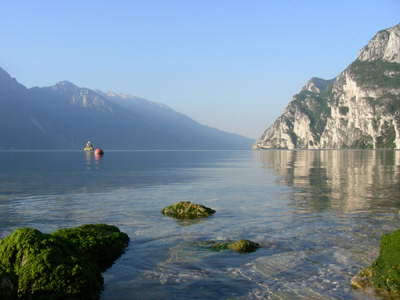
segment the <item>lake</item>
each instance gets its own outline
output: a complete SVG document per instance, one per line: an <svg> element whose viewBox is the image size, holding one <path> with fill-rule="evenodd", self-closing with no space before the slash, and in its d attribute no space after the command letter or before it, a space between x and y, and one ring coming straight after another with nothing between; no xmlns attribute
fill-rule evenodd
<svg viewBox="0 0 400 300"><path fill-rule="evenodd" d="M130 236L130 243L125 253L104 274L105 284L101 299L231 299L375 299L352 289L349 284L350 278L377 256L381 234L400 228L400 151L345 150L340 151L107 151L101 159L92 154L75 151L0 151L0 237L4 237L17 227L33 227L48 233L63 227L70 227L88 223L105 223L116 225ZM178 201L190 201L206 205L218 211L214 216L201 220L180 221L161 215L161 208ZM250 239L262 245L255 253L241 254L229 251L215 252L199 247L200 240Z"/></svg>

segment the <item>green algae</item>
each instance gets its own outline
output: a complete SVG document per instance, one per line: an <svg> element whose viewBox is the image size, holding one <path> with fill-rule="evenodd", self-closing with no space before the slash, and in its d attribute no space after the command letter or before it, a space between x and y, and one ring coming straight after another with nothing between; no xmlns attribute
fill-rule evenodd
<svg viewBox="0 0 400 300"><path fill-rule="evenodd" d="M239 241L232 242L228 244L228 248L234 251L239 252L253 252L257 250L260 246L259 244L248 240L237 240Z"/></svg>
<svg viewBox="0 0 400 300"><path fill-rule="evenodd" d="M51 300L62 299L98 299L103 285L103 280L101 273L120 255L127 244L128 239L126 235L113 226L99 224L97 225L87 225L70 229L60 230L52 234L45 234L33 228L21 228L16 230L11 234L0 241L0 276L8 276L13 285L17 286L16 295L9 299L47 299ZM111 235L115 239L110 242L104 240ZM105 263L101 262L100 256L106 258ZM86 236L89 242L82 242ZM116 246L110 247L111 242ZM99 251L96 255L92 253ZM115 233L119 233L118 238ZM119 251L117 256L117 246Z"/></svg>
<svg viewBox="0 0 400 300"><path fill-rule="evenodd" d="M187 219L202 218L207 217L215 213L216 211L212 209L199 204L195 204L188 201L182 201L177 203L176 203L166 207L161 211L162 214L179 219Z"/></svg>
<svg viewBox="0 0 400 300"><path fill-rule="evenodd" d="M364 269L352 279L351 283L354 288L366 288L371 287L375 289L377 293L397 298L400 297L400 229L391 233L383 235L381 239L379 256L372 265Z"/></svg>
<svg viewBox="0 0 400 300"><path fill-rule="evenodd" d="M221 242L217 241L210 241L200 242L199 245L201 246L209 249L218 251L229 250L235 251L241 253L248 253L256 251L260 246L259 244L251 241L242 239L243 240L231 241L225 241Z"/></svg>
<svg viewBox="0 0 400 300"><path fill-rule="evenodd" d="M92 261L93 261L104 271L111 266L114 261L122 254L123 250L127 245L129 241L129 237L124 233L121 232L117 227L105 224L89 224L74 228L61 229L53 233L53 236L64 238L74 245L80 253L84 253Z"/></svg>

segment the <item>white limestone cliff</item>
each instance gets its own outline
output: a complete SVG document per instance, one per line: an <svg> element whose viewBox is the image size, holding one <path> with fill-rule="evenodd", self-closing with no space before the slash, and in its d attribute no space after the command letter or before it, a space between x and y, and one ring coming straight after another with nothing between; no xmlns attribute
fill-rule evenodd
<svg viewBox="0 0 400 300"><path fill-rule="evenodd" d="M361 49L358 59L362 61L368 61L380 59L390 62L400 63L400 56L399 52L400 46L400 24L391 28L378 32L368 44L368 45Z"/></svg>
<svg viewBox="0 0 400 300"><path fill-rule="evenodd" d="M262 135L255 144L255 148L315 149L367 148L371 149L382 148L395 148L400 149L400 24L391 28L378 32L368 44L361 50L357 60L333 80L325 80L317 78L312 78L299 93L295 95L283 113Z"/></svg>

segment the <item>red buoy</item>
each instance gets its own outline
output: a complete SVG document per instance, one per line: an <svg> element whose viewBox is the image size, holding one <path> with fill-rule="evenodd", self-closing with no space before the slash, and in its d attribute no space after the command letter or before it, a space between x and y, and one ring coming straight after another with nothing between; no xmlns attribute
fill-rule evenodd
<svg viewBox="0 0 400 300"><path fill-rule="evenodd" d="M100 148L96 148L95 150L95 154L98 155L103 155L104 153L104 151Z"/></svg>

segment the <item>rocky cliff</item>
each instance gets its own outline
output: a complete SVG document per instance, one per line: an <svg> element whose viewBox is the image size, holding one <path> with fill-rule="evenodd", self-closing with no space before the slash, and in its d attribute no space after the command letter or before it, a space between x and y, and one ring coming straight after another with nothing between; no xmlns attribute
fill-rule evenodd
<svg viewBox="0 0 400 300"><path fill-rule="evenodd" d="M388 29L378 32L366 46L362 48L357 59L333 80L325 80L317 78L312 78L293 99L286 108L284 112L262 135L256 142L255 148L311 149L348 148L365 148L369 149L384 148L395 148L400 149L400 24Z"/></svg>

